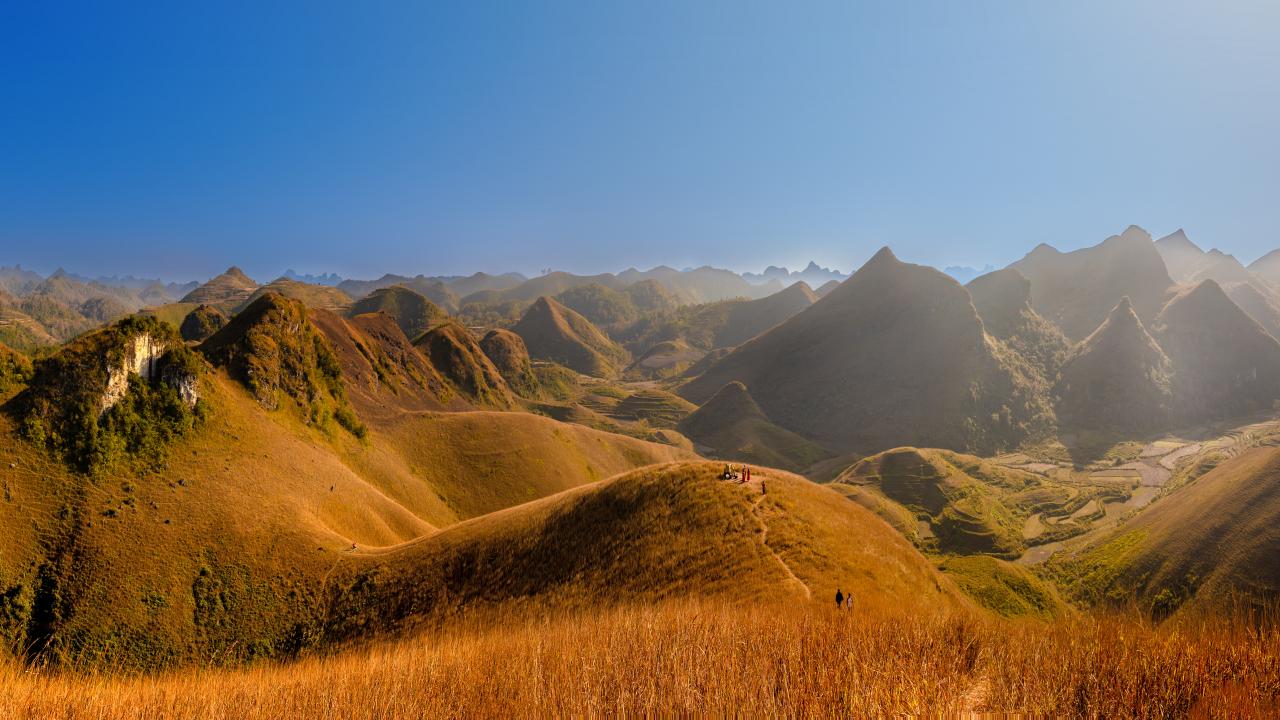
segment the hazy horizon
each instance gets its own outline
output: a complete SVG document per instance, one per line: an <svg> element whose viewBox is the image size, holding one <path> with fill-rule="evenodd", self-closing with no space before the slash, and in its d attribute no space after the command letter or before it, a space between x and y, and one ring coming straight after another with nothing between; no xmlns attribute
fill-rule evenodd
<svg viewBox="0 0 1280 720"><path fill-rule="evenodd" d="M464 277L479 273L494 275L517 273L529 278L551 272L564 272L584 276L621 273L629 269L647 271L663 266L685 271L705 267L727 270L743 275L761 273L771 267L780 267L793 273L802 272L812 261L821 269L849 275L855 272L881 247L889 247L901 259L907 262L929 266L944 272L955 270L972 271L971 275L980 275L1006 266L1028 254L1035 247L1029 246L1008 260L999 263L983 262L928 263L904 256L890 243L873 248L865 258L849 266L828 265L813 259L794 262L772 262L756 267L735 266L728 263L709 262L694 266L660 262L640 266L608 267L580 270L555 267L547 268L496 268L482 267L456 272L432 272L428 270L392 269L364 274L351 274L329 267L311 267L301 262L278 269L262 267L228 258L221 266L215 261L209 266L215 268L202 274L176 272L171 274L149 273L136 269L110 273L79 269L66 263L54 265L32 265L0 259L0 267L18 267L47 277L61 270L76 276L92 279L126 278L151 279L175 283L202 282L220 274L233 267L237 267L258 282L269 282L292 272L300 276L320 277L331 273L343 279L372 280L388 275L440 277ZM1240 257L1228 247L1201 243L1192 234L1186 233L1190 239L1204 250L1217 249L1234 256L1246 266L1257 257ZM1111 236L1121 234L1122 228L1092 241L1078 243L1067 246L1055 246L1059 251L1067 252L1096 245ZM1150 232L1152 239L1157 240L1182 228L1166 232ZM1260 252L1259 257L1278 248Z"/></svg>

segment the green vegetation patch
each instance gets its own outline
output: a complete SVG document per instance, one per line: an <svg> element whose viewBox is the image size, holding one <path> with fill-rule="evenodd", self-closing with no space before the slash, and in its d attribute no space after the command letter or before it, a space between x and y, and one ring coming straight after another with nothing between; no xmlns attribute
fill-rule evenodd
<svg viewBox="0 0 1280 720"><path fill-rule="evenodd" d="M1048 618L1058 614L1065 608L1053 589L1026 569L988 556L976 555L963 557L948 557L940 563L939 568L945 573L968 595L984 607L1006 617L1034 616Z"/></svg>
<svg viewBox="0 0 1280 720"><path fill-rule="evenodd" d="M282 403L291 401L301 408L308 423L325 428L333 421L359 438L368 432L348 403L339 362L325 337L312 326L302 303L270 292L259 298L199 347L215 365L226 367L232 376L248 388L260 405L269 410L278 409Z"/></svg>
<svg viewBox="0 0 1280 720"><path fill-rule="evenodd" d="M31 379L33 372L33 365L30 359L23 354L4 345L0 344L0 393L6 392L14 388L25 384Z"/></svg>
<svg viewBox="0 0 1280 720"><path fill-rule="evenodd" d="M14 400L24 437L59 454L69 465L83 472L94 472L127 459L155 465L163 459L167 444L191 429L202 416L205 407L194 398L205 363L183 344L173 328L155 317L133 316L84 337L36 364L29 387ZM147 380L130 370L136 340L149 335L152 347L160 350ZM111 378L123 375L127 384L122 395L105 407Z"/></svg>
<svg viewBox="0 0 1280 720"><path fill-rule="evenodd" d="M1092 605L1107 603L1121 603L1133 597L1135 590L1131 575L1147 535L1146 531L1136 530L1117 536L1106 542L1069 557L1050 559L1045 568L1060 586L1066 589L1073 599Z"/></svg>

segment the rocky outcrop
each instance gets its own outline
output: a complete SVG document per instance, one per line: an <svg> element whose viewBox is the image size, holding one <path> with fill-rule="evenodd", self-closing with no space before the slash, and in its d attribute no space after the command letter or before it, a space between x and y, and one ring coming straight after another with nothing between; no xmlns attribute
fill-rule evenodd
<svg viewBox="0 0 1280 720"><path fill-rule="evenodd" d="M159 376L158 365L161 357L166 349L166 343L149 333L145 332L124 340L121 359L107 368L107 382L98 404L99 415L102 415L124 398L128 391L130 378L133 374L148 381ZM191 399L190 405L194 405L195 399Z"/></svg>
<svg viewBox="0 0 1280 720"><path fill-rule="evenodd" d="M193 413L200 398L199 379L205 365L169 325L154 317L134 316L80 338L37 364L31 381L16 402L26 437L51 447L79 469L90 470L136 452L160 453L165 442L192 427Z"/></svg>

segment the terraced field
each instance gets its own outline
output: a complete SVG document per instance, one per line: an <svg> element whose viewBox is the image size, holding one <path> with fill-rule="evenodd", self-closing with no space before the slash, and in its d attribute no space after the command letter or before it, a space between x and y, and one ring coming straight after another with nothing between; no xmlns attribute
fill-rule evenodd
<svg viewBox="0 0 1280 720"><path fill-rule="evenodd" d="M1062 549L1086 543L1099 532L1114 526L1133 512L1142 509L1224 461L1258 446L1280 444L1280 420L1273 419L1228 429L1215 436L1205 429L1199 432L1210 436L1193 440L1174 437L1163 438L1143 445L1132 460L1117 452L1113 466L1099 468L1096 463L1083 469L1076 469L1066 462L1046 462L1026 453L1007 454L992 459L998 464L1054 478L1072 485L1073 501L1062 504L1058 510L1043 510L1027 517L1022 536L1029 547L1015 562L1024 565L1040 564Z"/></svg>

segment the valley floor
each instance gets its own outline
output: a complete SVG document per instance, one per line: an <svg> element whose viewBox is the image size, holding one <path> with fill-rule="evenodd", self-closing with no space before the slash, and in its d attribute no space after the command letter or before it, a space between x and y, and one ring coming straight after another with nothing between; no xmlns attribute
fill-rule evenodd
<svg viewBox="0 0 1280 720"><path fill-rule="evenodd" d="M1280 632L1272 622L1214 620L1169 622L1157 628L1140 620L1114 615L1073 615L1054 622L999 620L962 611L904 616L889 608L858 605L849 613L798 600L792 605L681 602L548 617L473 616L421 636L282 665L264 664L233 670L204 669L141 677L81 676L0 666L0 716L54 718L379 718L730 714L749 716L872 716L1001 712L1068 717L1270 717L1280 701Z"/></svg>

